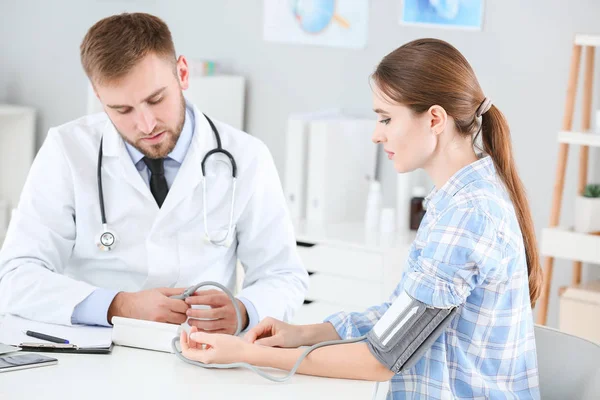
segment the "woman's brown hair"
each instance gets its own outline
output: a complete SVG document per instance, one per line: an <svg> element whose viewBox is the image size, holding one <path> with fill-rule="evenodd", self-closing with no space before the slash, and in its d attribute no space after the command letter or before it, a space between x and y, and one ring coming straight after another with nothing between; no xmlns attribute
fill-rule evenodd
<svg viewBox="0 0 600 400"><path fill-rule="evenodd" d="M382 92L393 101L408 107L417 114L425 112L433 105L439 105L453 118L457 129L461 134L473 136L474 143L477 135L481 131L484 152L491 156L496 170L506 187L514 207L523 237L528 269L530 300L532 308L540 294L542 276L533 222L524 187L519 177L514 163L510 133L506 119L499 109L493 105L481 117L481 124L477 115L477 111L486 98L470 65L463 55L454 47L448 43L437 39L420 39L408 43L388 54L377 67L373 75L373 79Z"/></svg>

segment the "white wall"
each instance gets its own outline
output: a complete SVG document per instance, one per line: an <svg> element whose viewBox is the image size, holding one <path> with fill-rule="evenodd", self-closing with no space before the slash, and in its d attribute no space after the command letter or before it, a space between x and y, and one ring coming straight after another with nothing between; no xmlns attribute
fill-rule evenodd
<svg viewBox="0 0 600 400"><path fill-rule="evenodd" d="M561 125L573 34L577 32L600 33L600 3L590 0L487 0L483 33L406 27L397 24L400 0L371 0L368 45L363 51L269 43L262 40L262 0L90 0L84 1L0 0L0 100L37 107L39 111L39 139L42 140L48 128L79 116L85 112L86 80L79 63L79 44L89 26L102 17L124 11L147 11L163 17L172 29L178 53L194 58L213 59L222 62L229 70L248 77L246 123L247 131L267 142L282 173L285 123L288 113L340 106L353 109L370 108L371 100L368 77L383 56L406 41L426 36L439 37L456 45L471 62L485 91L506 114L512 127L516 161L528 191L538 232L548 222L557 152L555 134ZM557 287L570 283L570 263L556 261L549 324L556 325ZM393 205L394 173L389 165L383 161L383 179L386 205ZM577 165L575 148L571 153L567 183L568 194L574 189ZM573 204L571 196L566 195L563 221L571 222ZM591 275L588 267L583 277Z"/></svg>

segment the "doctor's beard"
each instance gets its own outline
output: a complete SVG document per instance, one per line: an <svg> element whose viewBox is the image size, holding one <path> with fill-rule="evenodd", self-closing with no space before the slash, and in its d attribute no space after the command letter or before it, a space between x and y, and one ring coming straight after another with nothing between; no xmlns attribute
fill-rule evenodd
<svg viewBox="0 0 600 400"><path fill-rule="evenodd" d="M162 124L158 124L150 135L143 135L143 137L138 138L135 143L131 141L123 135L121 135L125 141L137 149L148 158L155 159L164 158L173 151L181 134L185 121L186 107L183 92L180 95L180 108L179 117L174 127L170 127ZM151 137L164 131L164 136L160 142L156 144L150 144L144 143L144 137Z"/></svg>

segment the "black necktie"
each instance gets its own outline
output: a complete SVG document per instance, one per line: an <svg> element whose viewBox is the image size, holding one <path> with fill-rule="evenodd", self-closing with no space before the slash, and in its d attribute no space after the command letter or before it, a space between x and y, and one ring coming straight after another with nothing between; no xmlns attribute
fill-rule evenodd
<svg viewBox="0 0 600 400"><path fill-rule="evenodd" d="M167 195L168 191L168 185L165 177L164 170L164 158L156 159L152 159L145 157L142 159L151 172L150 183L150 188L153 195L160 209Z"/></svg>

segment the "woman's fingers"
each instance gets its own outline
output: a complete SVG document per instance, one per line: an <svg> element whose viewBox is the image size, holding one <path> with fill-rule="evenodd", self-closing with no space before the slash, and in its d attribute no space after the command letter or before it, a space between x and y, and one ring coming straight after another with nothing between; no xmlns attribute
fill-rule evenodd
<svg viewBox="0 0 600 400"><path fill-rule="evenodd" d="M281 336L279 335L274 335L276 336L272 336L259 339L254 342L255 344L270 347L283 347L283 340Z"/></svg>
<svg viewBox="0 0 600 400"><path fill-rule="evenodd" d="M254 343L258 338L265 336L271 336L272 332L273 325L270 319L264 319L258 324L247 332L244 337L244 340L250 343Z"/></svg>
<svg viewBox="0 0 600 400"><path fill-rule="evenodd" d="M183 353L184 351L189 349L188 341L188 337L186 331L184 330L183 329L180 335L180 344L182 352Z"/></svg>
<svg viewBox="0 0 600 400"><path fill-rule="evenodd" d="M191 329L189 337L185 331L181 331L180 340L181 350L183 356L191 360L197 361L205 363L206 361L205 351L201 342L194 340L193 335L197 334L197 330Z"/></svg>

